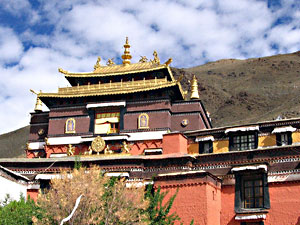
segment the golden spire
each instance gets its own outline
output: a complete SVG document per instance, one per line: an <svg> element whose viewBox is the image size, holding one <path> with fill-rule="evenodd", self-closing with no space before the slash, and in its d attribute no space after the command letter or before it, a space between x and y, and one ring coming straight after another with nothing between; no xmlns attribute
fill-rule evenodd
<svg viewBox="0 0 300 225"><path fill-rule="evenodd" d="M197 79L195 75L193 75L193 77L190 83L191 85L191 94L190 99L199 99L198 86Z"/></svg>
<svg viewBox="0 0 300 225"><path fill-rule="evenodd" d="M124 54L122 56L123 61L123 65L127 65L130 64L130 60L132 57L130 54L130 46L128 42L128 37L126 37L126 41L124 45L125 51L124 49Z"/></svg>
<svg viewBox="0 0 300 225"><path fill-rule="evenodd" d="M34 111L37 112L41 112L42 110L42 102L38 96L38 93L37 93L31 89L30 90L31 92L37 95L37 97Z"/></svg>

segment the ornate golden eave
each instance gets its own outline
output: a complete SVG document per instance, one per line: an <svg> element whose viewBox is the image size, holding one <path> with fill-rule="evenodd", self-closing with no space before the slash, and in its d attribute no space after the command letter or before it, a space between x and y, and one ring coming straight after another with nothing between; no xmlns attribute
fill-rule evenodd
<svg viewBox="0 0 300 225"><path fill-rule="evenodd" d="M125 94L150 91L154 90L171 87L178 85L178 86L183 98L184 98L184 94L181 86L179 81L169 81L165 78L162 79L144 80L113 83L99 84L79 86L75 87L59 88L58 93L39 93L38 96L40 98L49 98L47 97L62 98L84 97L93 96L101 96L110 95Z"/></svg>

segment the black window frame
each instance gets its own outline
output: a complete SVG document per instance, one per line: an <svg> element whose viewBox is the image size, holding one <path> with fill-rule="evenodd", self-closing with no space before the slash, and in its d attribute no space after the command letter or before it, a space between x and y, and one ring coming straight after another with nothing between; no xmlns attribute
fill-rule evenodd
<svg viewBox="0 0 300 225"><path fill-rule="evenodd" d="M254 171L249 172L243 171L245 172L239 172L235 173L235 212L238 213L251 212L256 211L260 211L265 210L270 208L269 188L268 185L267 177L267 173L260 170L259 171L253 172ZM261 207L257 207L245 208L244 205L244 196L245 198L244 188L243 184L245 180L249 180L250 179L261 179L262 183L263 197L263 204Z"/></svg>
<svg viewBox="0 0 300 225"><path fill-rule="evenodd" d="M276 136L276 142L277 146L282 146L291 145L293 143L292 136L292 132L284 132L280 133L277 133ZM287 144L283 144L282 141L282 135L287 135Z"/></svg>
<svg viewBox="0 0 300 225"><path fill-rule="evenodd" d="M213 144L211 140L206 140L208 141L200 141L199 144L199 153L202 154L206 154L213 153ZM209 150L210 151L206 152L204 147L206 143L207 144L209 145Z"/></svg>
<svg viewBox="0 0 300 225"><path fill-rule="evenodd" d="M258 132L256 131L252 131L250 132L238 132L230 133L229 136L229 151L242 151L246 150L257 149L258 145ZM234 138L238 137L240 138L240 142L239 143L235 143ZM245 137L246 136L247 138L247 142L242 142L241 137ZM250 137L248 136L253 135L254 137L254 138L253 142L251 142L249 141ZM243 148L242 145L243 144L247 143L247 148ZM254 143L253 144L253 147L250 146L250 143ZM236 144L239 144L239 146L236 146Z"/></svg>
<svg viewBox="0 0 300 225"><path fill-rule="evenodd" d="M241 225L252 225L256 224L260 225L264 225L264 221L260 221L256 222L241 222Z"/></svg>

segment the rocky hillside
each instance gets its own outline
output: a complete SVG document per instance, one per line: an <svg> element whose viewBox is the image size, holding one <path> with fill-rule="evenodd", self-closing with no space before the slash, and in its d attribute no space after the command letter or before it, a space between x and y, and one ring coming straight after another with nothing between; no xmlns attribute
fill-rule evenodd
<svg viewBox="0 0 300 225"><path fill-rule="evenodd" d="M300 51L291 54L277 55L269 57L257 58L243 60L227 59L209 63L196 67L184 69L173 69L174 73L176 77L182 74L186 75L182 82L185 88L188 89L188 81L194 73L198 79L200 97L207 111L209 111L212 119L212 123L214 127L227 125L242 124L259 121L272 120L280 116L284 118L300 117L300 100L299 96L300 92Z"/></svg>
<svg viewBox="0 0 300 225"><path fill-rule="evenodd" d="M22 157L25 157L25 149L29 134L29 125L25 127L21 128L11 132L0 135L0 158Z"/></svg>
<svg viewBox="0 0 300 225"><path fill-rule="evenodd" d="M208 63L197 67L182 69L172 68L175 77L185 74L182 84L187 91L189 87L188 81L194 73L198 79L200 97L207 111L209 111L212 119L212 123L214 127L239 124L269 120L273 120L279 116L283 118L300 117L300 111L300 73L300 51L295 53L243 60L227 59ZM29 132L28 126L6 134L0 135L0 157L20 157L25 156L24 151Z"/></svg>

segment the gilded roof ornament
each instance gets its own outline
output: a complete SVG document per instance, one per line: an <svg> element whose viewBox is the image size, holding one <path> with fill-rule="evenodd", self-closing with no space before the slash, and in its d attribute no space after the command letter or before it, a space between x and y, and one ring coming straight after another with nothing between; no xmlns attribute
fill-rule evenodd
<svg viewBox="0 0 300 225"><path fill-rule="evenodd" d="M94 72L98 69L99 69L101 65L100 64L101 58L102 57L98 56L96 63L94 66Z"/></svg>
<svg viewBox="0 0 300 225"><path fill-rule="evenodd" d="M193 99L199 99L198 86L198 84L197 79L195 75L193 75L193 77L190 83L191 85L191 94L190 98Z"/></svg>
<svg viewBox="0 0 300 225"><path fill-rule="evenodd" d="M142 58L138 61L141 63L146 63L148 60L146 56L139 56Z"/></svg>
<svg viewBox="0 0 300 225"><path fill-rule="evenodd" d="M170 63L171 65L172 59L172 58L169 58L164 64L168 66Z"/></svg>
<svg viewBox="0 0 300 225"><path fill-rule="evenodd" d="M130 46L128 41L128 37L126 37L126 41L124 45L124 54L122 56L123 61L123 65L129 65L131 63L130 60L132 57L130 54Z"/></svg>
<svg viewBox="0 0 300 225"><path fill-rule="evenodd" d="M42 110L42 102L38 96L40 94L34 91L35 90L30 89L31 92L35 94L36 94L37 97L34 111L37 112L41 112ZM41 94L41 91L40 92Z"/></svg>
<svg viewBox="0 0 300 225"><path fill-rule="evenodd" d="M66 74L70 73L66 70L61 69L63 68L58 68L58 71L61 73Z"/></svg>
<svg viewBox="0 0 300 225"><path fill-rule="evenodd" d="M154 59L153 60L149 60L154 64L160 65L160 60L156 51L153 52Z"/></svg>
<svg viewBox="0 0 300 225"><path fill-rule="evenodd" d="M113 62L114 58L110 58L112 59L108 59L107 64L107 66L111 66L116 64Z"/></svg>

